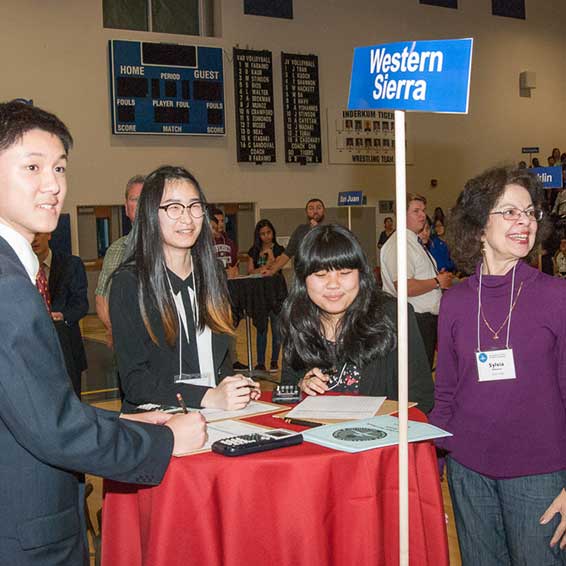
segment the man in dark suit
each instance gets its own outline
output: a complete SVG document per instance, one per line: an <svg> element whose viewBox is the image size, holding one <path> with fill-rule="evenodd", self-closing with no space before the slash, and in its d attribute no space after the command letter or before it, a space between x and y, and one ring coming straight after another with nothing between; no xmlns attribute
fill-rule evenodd
<svg viewBox="0 0 566 566"><path fill-rule="evenodd" d="M50 301L49 310L57 331L67 370L76 394L80 399L81 391L81 374L87 367L86 355L80 328L79 322L88 312L87 278L84 266L81 259L77 256L51 250L49 244L51 233L37 233L32 243L32 248L39 260L40 268L44 269L48 283L48 288Z"/></svg>
<svg viewBox="0 0 566 566"><path fill-rule="evenodd" d="M0 479L0 564L14 566L83 566L85 556L80 527L77 480L72 470L143 484L155 484L161 481L172 453L177 454L202 446L207 435L202 415L132 414L134 422L120 418L118 414L82 404L72 390L54 326L35 285L39 264L30 244L36 232L51 232L56 226L66 192L66 164L72 138L66 127L56 116L20 102L0 103Z"/></svg>

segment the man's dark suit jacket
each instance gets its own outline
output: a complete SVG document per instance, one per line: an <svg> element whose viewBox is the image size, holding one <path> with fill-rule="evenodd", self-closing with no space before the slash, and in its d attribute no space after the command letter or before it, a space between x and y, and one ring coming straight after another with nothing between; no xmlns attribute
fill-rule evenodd
<svg viewBox="0 0 566 566"><path fill-rule="evenodd" d="M83 566L83 552L79 518L77 479L72 470L140 484L158 484L164 474L172 452L173 436L169 428L129 422L119 418L117 413L97 409L81 403L73 392L66 371L56 332L41 297L12 248L0 236L0 564L14 566Z"/></svg>
<svg viewBox="0 0 566 566"><path fill-rule="evenodd" d="M48 281L51 300L52 312L62 312L65 321L56 321L55 324L64 356L67 369L76 394L80 399L81 387L81 374L87 367L85 350L80 329L79 322L88 312L87 279L84 266L80 258L72 255L57 252L53 252Z"/></svg>

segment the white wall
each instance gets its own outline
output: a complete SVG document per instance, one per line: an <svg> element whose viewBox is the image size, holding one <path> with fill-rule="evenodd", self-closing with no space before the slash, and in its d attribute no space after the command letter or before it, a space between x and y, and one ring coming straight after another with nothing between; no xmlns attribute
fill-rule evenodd
<svg viewBox="0 0 566 566"><path fill-rule="evenodd" d="M146 172L164 163L181 164L195 172L211 201L256 201L261 208L301 207L308 197L316 195L334 205L339 190L362 187L370 203L394 195L394 171L393 167L334 165L328 163L325 108L346 105L352 50L354 46L406 40L475 37L469 116L414 114L408 115L416 162L408 171L408 187L427 195L431 206L450 207L463 182L481 169L500 161L519 161L521 146L540 145L544 160L554 145L566 150L563 122L565 82L564 10L560 0L527 1L527 21L491 16L491 0L460 0L458 11L421 5L415 0L295 0L293 21L242 15L242 0L219 0L222 38L200 38L102 29L102 0L3 0L0 22L0 49L2 64L0 99L33 98L36 104L57 113L69 126L77 142L71 158L69 177L70 192L64 209L72 214L73 240L76 251L76 205L120 204L126 180L135 173ZM110 131L108 39L129 39L223 46L226 84L227 136L222 138L135 136L113 136ZM234 103L232 84L232 46L273 51L278 164L258 166L236 163ZM323 128L323 164L304 167L284 164L280 51L318 54ZM526 70L537 72L537 86L531 98L519 98L519 72ZM436 190L429 187L431 177L440 180Z"/></svg>

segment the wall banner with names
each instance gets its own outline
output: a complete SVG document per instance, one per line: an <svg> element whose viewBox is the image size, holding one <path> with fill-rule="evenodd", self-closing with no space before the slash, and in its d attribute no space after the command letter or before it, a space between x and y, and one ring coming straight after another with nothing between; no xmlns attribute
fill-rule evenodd
<svg viewBox="0 0 566 566"><path fill-rule="evenodd" d="M274 116L272 55L270 51L258 51L233 48L237 150L237 162L268 163L276 161L276 150Z"/></svg>
<svg viewBox="0 0 566 566"><path fill-rule="evenodd" d="M468 109L473 39L468 39L402 42L373 46L355 48L354 52L348 105L348 109L379 109L455 113L467 113Z"/></svg>
<svg viewBox="0 0 566 566"><path fill-rule="evenodd" d="M281 52L285 138L285 159L287 163L321 163L322 159L320 107L319 83L318 72L318 57L314 55L289 54Z"/></svg>
<svg viewBox="0 0 566 566"><path fill-rule="evenodd" d="M395 117L394 112L382 110L350 110L333 108L327 110L328 126L328 150L330 163L357 165L387 165L391 166L395 164ZM409 136L407 134L406 162L409 164L413 163L413 154Z"/></svg>

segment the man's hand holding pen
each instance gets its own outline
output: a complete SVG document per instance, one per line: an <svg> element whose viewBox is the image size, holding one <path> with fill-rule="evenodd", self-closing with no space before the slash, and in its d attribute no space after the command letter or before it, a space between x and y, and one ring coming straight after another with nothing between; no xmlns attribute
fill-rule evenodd
<svg viewBox="0 0 566 566"><path fill-rule="evenodd" d="M197 412L185 414L177 414L173 415L158 411L131 414L122 414L121 418L129 420L159 425L164 425L172 430L174 437L173 455L178 455L187 453L200 448L206 443L207 437L207 431L206 422L203 416Z"/></svg>

